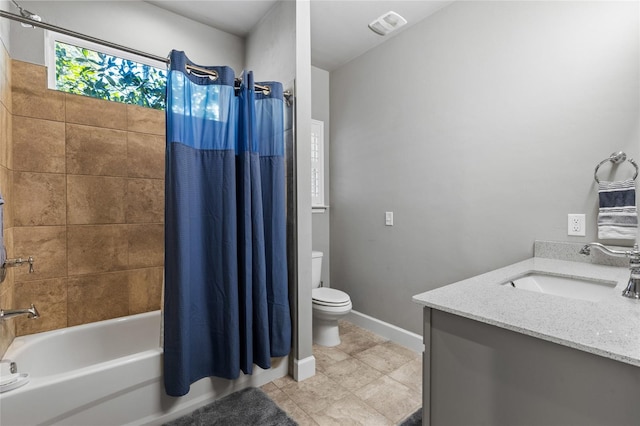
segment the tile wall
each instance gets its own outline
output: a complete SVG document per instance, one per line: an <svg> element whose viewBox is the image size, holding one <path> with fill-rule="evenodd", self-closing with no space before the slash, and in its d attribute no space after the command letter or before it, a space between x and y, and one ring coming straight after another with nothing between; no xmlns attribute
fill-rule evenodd
<svg viewBox="0 0 640 426"><path fill-rule="evenodd" d="M46 89L46 67L13 60L11 64L12 111L1 105L0 116L6 123L12 112L13 123L9 127L9 141L3 136L0 146L10 153L0 157L0 174L0 182L12 181L7 198L12 226L4 231L12 245L8 257L35 257L35 273L29 274L26 266L14 269L13 286L4 284L0 288L0 307L22 308L34 303L42 315L39 320L15 319L16 335L28 334L159 309L160 305L163 269L164 171L164 112L50 90ZM6 339L4 329L0 344Z"/></svg>

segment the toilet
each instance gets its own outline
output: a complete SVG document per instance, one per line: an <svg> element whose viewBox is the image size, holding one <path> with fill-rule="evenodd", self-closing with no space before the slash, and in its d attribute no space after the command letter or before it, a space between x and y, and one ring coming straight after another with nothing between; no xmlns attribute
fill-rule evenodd
<svg viewBox="0 0 640 426"><path fill-rule="evenodd" d="M313 343L323 346L335 346L340 344L338 321L348 314L352 308L352 304L348 294L339 290L327 287L321 287L321 274L323 253L319 251L312 251L312 313Z"/></svg>

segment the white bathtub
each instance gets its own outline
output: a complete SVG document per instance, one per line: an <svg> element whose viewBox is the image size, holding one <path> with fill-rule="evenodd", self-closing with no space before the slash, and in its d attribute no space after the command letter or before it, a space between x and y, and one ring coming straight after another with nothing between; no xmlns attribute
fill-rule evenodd
<svg viewBox="0 0 640 426"><path fill-rule="evenodd" d="M242 376L235 381L213 378L205 378L193 384L188 395L178 398L167 396L164 392L162 377L162 350L159 346L160 322L160 311L146 313L15 338L2 360L16 362L19 373L29 373L30 382L23 387L0 394L0 424L4 426L25 425L125 425L160 424L178 417L225 395L248 386L259 386L287 374L287 358L274 359L270 370L255 369L253 376Z"/></svg>

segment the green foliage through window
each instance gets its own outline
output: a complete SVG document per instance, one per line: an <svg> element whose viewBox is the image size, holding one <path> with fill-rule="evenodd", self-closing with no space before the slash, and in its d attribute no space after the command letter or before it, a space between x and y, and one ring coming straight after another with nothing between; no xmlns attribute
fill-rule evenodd
<svg viewBox="0 0 640 426"><path fill-rule="evenodd" d="M56 41L55 45L56 55L56 89L66 92L162 110L164 109L166 88L166 71L144 64Z"/></svg>

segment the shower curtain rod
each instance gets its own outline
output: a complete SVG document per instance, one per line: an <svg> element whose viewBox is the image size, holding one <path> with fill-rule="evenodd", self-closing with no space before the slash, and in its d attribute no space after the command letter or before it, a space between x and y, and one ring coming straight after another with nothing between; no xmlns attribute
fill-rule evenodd
<svg viewBox="0 0 640 426"><path fill-rule="evenodd" d="M0 16L5 18L48 30L67 35L116 49L158 61L169 64L168 58L162 57L134 49L94 37L63 28L44 22L38 21L2 10L0 10Z"/></svg>
<svg viewBox="0 0 640 426"><path fill-rule="evenodd" d="M150 59L167 64L169 64L169 58L159 56L124 46L91 36L70 30L57 26L25 17L20 15L5 11L0 9L0 17L6 18L15 21L66 35L105 46ZM253 86L261 91L270 91L269 87L256 84ZM202 68L196 68L198 71L213 75L210 71ZM288 102L291 95L291 92L285 91L284 96Z"/></svg>

